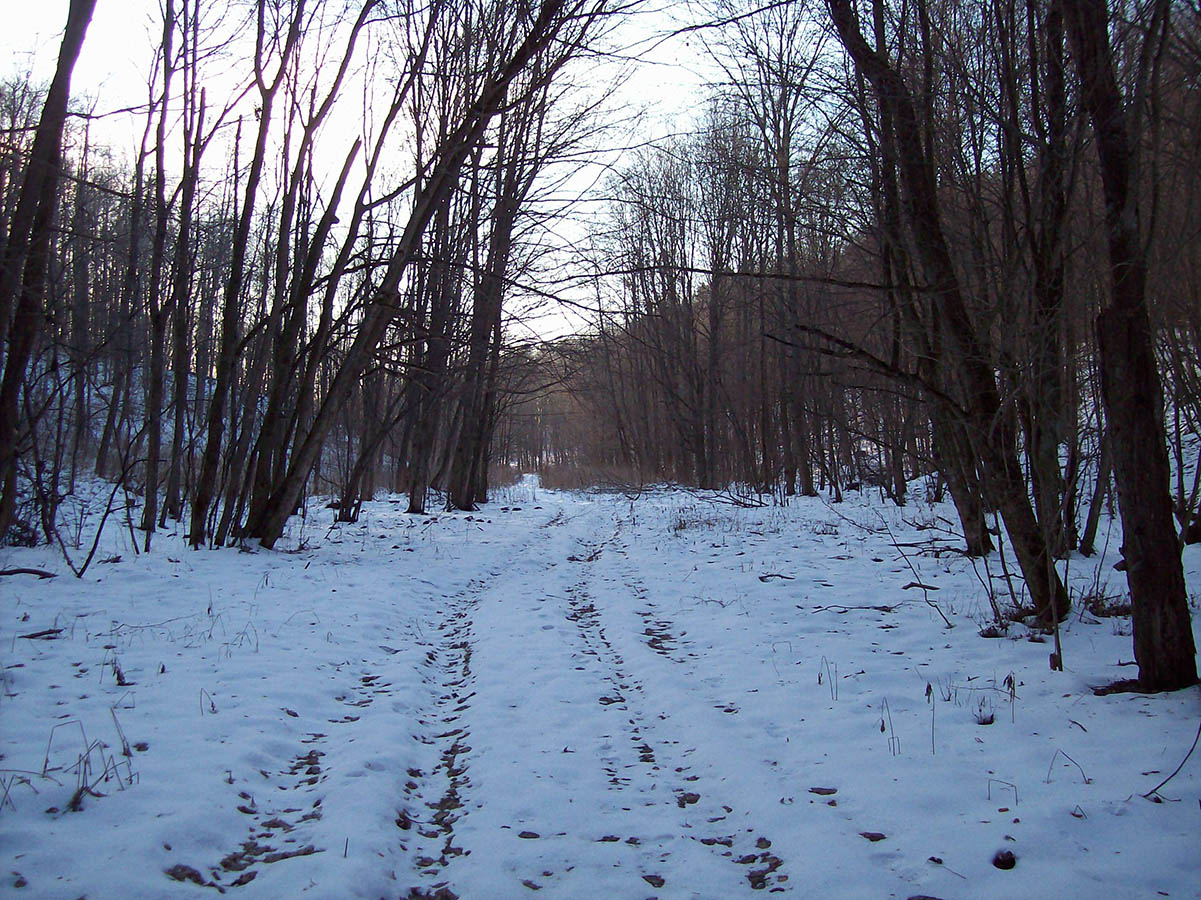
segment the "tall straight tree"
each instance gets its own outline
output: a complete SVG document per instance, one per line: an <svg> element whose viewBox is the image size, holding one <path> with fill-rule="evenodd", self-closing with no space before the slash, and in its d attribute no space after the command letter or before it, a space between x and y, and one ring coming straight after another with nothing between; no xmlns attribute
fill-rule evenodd
<svg viewBox="0 0 1201 900"><path fill-rule="evenodd" d="M1104 404L1120 504L1128 582L1132 600L1135 656L1139 669L1138 686L1147 691L1174 690L1198 683L1196 656L1179 547L1173 522L1169 466L1163 420L1163 392L1156 364L1146 293L1147 257L1142 243L1137 148L1132 139L1132 116L1139 114L1138 105L1126 102L1118 85L1106 0L1060 0L1079 79L1081 96L1092 122L1104 192L1113 299L1096 320ZM1152 4L1136 81L1141 88L1151 77L1150 68L1158 65L1171 9L1169 0L1158 0Z"/></svg>
<svg viewBox="0 0 1201 900"><path fill-rule="evenodd" d="M167 195L165 166L168 119L171 106L171 85L177 62L174 49L174 34L177 24L174 0L165 0L160 53L162 92L158 110L154 153L155 167L154 174L155 228L153 233L149 279L148 314L150 329L150 366L146 374L147 386L146 420L147 446L145 497L142 524L145 534L144 550L149 551L156 524L158 508L158 477L161 449L161 423L164 377L166 332L171 310L163 304L163 268L171 210Z"/></svg>
<svg viewBox="0 0 1201 900"><path fill-rule="evenodd" d="M173 309L173 393L174 419L169 467L161 524L168 517L178 521L182 518L184 445L187 418L191 333L189 326L189 294L194 276L195 258L193 223L201 158L209 140L205 135L206 94L198 82L200 0L186 0L182 5L181 28L184 88L182 97L183 111L182 131L183 149L182 193L175 253L172 262L169 308Z"/></svg>

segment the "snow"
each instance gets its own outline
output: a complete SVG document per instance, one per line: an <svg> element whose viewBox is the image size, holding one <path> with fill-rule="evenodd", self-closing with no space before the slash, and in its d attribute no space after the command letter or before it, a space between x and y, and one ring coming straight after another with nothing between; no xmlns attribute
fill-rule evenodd
<svg viewBox="0 0 1201 900"><path fill-rule="evenodd" d="M662 490L631 496L544 491L529 477L477 513L410 517L398 496L366 504L359 524L333 527L326 509L297 521L277 551L188 551L179 535L157 535L154 553L135 555L125 526L110 520L97 562L77 581L50 549L0 549L0 566L55 570L55 579L0 577L0 896L54 898L207 896L189 877L245 898L458 896L464 898L717 898L771 892L806 897L1201 897L1201 751L1152 800L1142 797L1184 759L1201 719L1201 688L1162 695L1094 695L1090 687L1133 675L1129 620L1075 612L1063 631L1065 673L1049 670L1050 643L1032 642L1021 625L999 640L977 634L990 612L981 579L938 525L949 510L919 503L898 510L865 493L836 506L811 497L780 507L740 508L714 495ZM1123 591L1112 554L1100 560L1071 560L1073 591ZM1196 617L1201 547L1186 548L1185 561ZM992 865L1001 849L1017 856L1010 871ZM997 557L988 566L1004 599ZM53 639L21 637L60 627Z"/></svg>

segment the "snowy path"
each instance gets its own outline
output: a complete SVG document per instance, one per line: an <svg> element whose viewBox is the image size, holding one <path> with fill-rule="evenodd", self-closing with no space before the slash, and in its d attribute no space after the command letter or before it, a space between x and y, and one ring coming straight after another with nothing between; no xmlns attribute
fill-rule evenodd
<svg viewBox="0 0 1201 900"><path fill-rule="evenodd" d="M1198 897L1201 769L1186 766L1158 805L1139 796L1176 766L1196 731L1201 689L1156 697L1094 697L1088 686L1126 675L1131 646L1121 621L1075 616L1064 631L1068 673L1049 672L1043 642L980 639L975 628L988 610L969 563L930 544L935 512L858 503L746 509L673 491L629 498L550 493L525 484L479 513L408 517L399 499L368 504L356 526L304 523L289 537L294 552L192 553L163 537L154 555L135 557L118 530L108 551L124 559L94 568L86 580L0 582L0 779L0 895L75 898L196 896L374 898L712 898L777 893L801 897ZM65 569L48 551L1 550L0 565ZM952 630L908 583L930 583ZM1074 563L1078 591L1110 566ZM1185 552L1190 584L1201 584L1201 547ZM997 870L991 859L1002 848L1017 853L1017 869ZM82 778L95 790L67 811ZM61 627L54 641L20 636ZM893 541L926 546L902 557Z"/></svg>
<svg viewBox="0 0 1201 900"><path fill-rule="evenodd" d="M756 831L750 811L734 805L740 792L707 761L697 761L689 734L712 734L716 722L696 722L692 717L721 719L720 704L681 710L678 699L697 676L695 661L669 654L671 624L658 617L639 632L649 615L645 590L625 560L622 526L596 507L554 520L543 532L544 540L510 569L479 583L446 634L449 648L467 642L471 671L463 684L460 649L448 671L455 709L446 764L469 774L475 763L490 774L454 785L465 807L453 841L472 855L453 857L445 875L463 896L488 896L505 876L532 889L552 888L555 896L633 896L667 884L706 884L706 891L770 886L787 880L768 837ZM708 747L708 754L732 764L743 757L736 746ZM660 665L660 658L683 661L684 665Z"/></svg>

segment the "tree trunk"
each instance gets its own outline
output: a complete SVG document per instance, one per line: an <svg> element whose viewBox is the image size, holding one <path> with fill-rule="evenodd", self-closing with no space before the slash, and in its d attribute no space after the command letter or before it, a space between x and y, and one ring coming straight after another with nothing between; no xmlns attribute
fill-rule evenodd
<svg viewBox="0 0 1201 900"><path fill-rule="evenodd" d="M1177 534L1173 523L1169 465L1163 422L1163 392L1156 364L1145 292L1147 261L1141 241L1138 187L1126 108L1116 80L1108 33L1107 5L1101 0L1060 0L1081 84L1081 95L1093 124L1105 196L1113 303L1099 314L1096 324L1101 364L1101 381L1123 528L1123 547L1133 610L1134 649L1140 687L1147 691L1176 690L1198 682L1196 656ZM1158 0L1147 42L1154 41L1158 28L1166 27L1167 1Z"/></svg>
<svg viewBox="0 0 1201 900"><path fill-rule="evenodd" d="M72 73L95 7L95 0L71 0L56 71L48 91L35 137L15 213L11 221L0 272L0 345L5 348L3 377L0 381L0 538L6 533L15 509L17 484L16 474L19 430L19 395L40 326L45 277L53 236L53 220L57 203L62 151L62 134L67 111Z"/></svg>
<svg viewBox="0 0 1201 900"><path fill-rule="evenodd" d="M182 175L180 220L172 271L173 346L172 353L174 415L170 456L162 519L182 520L183 507L183 462L188 403L188 375L192 370L190 354L189 299L195 266L192 238L192 223L200 161L205 148L204 125L206 110L206 93L197 87L197 69L199 0L193 0L190 7L185 0L183 13L184 79L184 120L183 124L184 170ZM202 376L197 368L196 375L198 381Z"/></svg>
<svg viewBox="0 0 1201 900"><path fill-rule="evenodd" d="M963 420L975 456L982 461L986 487L1006 523L1037 614L1045 622L1064 619L1070 606L1067 594L1054 566L1049 564L1047 547L1032 508L1022 470L1016 457L1016 436L1003 409L992 363L973 327L941 222L933 162L921 142L921 130L911 95L897 71L861 37L849 0L829 0L829 7L843 45L873 87L881 104L889 108L895 127L898 166L904 191L904 204L931 299L933 316L939 328L944 366L954 366L964 399Z"/></svg>
<svg viewBox="0 0 1201 900"><path fill-rule="evenodd" d="M961 426L953 423L945 412L932 408L930 414L935 457L939 471L945 479L953 504L956 508L964 534L966 555L970 557L984 557L995 548L985 520L985 508L980 481L976 468L977 462Z"/></svg>

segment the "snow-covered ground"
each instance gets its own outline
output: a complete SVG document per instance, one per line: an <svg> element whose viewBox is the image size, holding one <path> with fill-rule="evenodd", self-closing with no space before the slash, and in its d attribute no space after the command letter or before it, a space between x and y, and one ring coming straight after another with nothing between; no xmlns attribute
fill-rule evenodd
<svg viewBox="0 0 1201 900"><path fill-rule="evenodd" d="M724 898L762 891L821 898L1201 897L1201 747L1153 800L1143 798L1184 759L1201 721L1201 688L1159 696L1095 696L1090 687L1133 675L1129 621L1075 613L1063 629L1065 673L1049 670L1050 643L1031 642L1020 625L1000 639L982 639L988 574L952 551L934 511L917 503L900 510L856 494L837 507L802 499L787 507L739 508L710 496L667 491L628 497L547 492L528 479L478 513L409 517L400 498L366 504L360 524L331 528L329 511L309 515L274 552L189 552L178 537L158 536L153 554L135 556L126 530L111 521L97 562L79 582L50 550L0 549L0 566L56 570L52 581L19 574L0 578L0 896L44 898L207 897L213 888L246 897L606 898ZM1112 554L1102 561L1072 560L1074 591L1122 593ZM1184 555L1195 607L1201 583L1201 546ZM1002 599L1007 591L996 557L988 565ZM993 857L1008 850L1017 866L997 869Z"/></svg>

